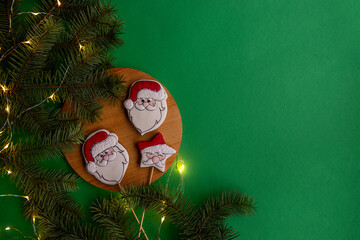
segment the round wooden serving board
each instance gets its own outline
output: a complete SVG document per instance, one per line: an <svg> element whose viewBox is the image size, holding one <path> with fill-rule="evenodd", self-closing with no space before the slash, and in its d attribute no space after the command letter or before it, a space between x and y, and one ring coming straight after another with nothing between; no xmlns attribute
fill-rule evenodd
<svg viewBox="0 0 360 240"><path fill-rule="evenodd" d="M180 147L182 136L182 123L180 113L175 101L164 85L164 87L168 95L167 103L168 107L168 112L165 121L159 128L154 131L141 136L128 119L127 112L122 103L115 107L107 103L101 102L104 106L102 110L102 121L89 124L84 125L85 133L89 134L100 129L105 129L117 135L119 139L119 143L123 145L127 150L130 158L128 168L121 182L122 186L133 184L136 185L143 185L148 184L148 180L151 172L151 167L147 168L140 168L140 154L136 144L139 141L150 141L157 133L161 132L167 145L173 147L177 152L166 160L166 170L171 166L178 152ZM85 168L85 163L81 151L81 145L76 145L75 151L68 153L65 157L71 166L83 179L92 184L103 189L117 191L119 190L118 185L107 185L100 182L92 175L87 172ZM155 78L143 72L134 69L124 68L111 69L110 74L121 75L125 78L126 83L124 83L128 90L131 84L138 80L145 79L156 80ZM152 178L152 182L161 177L163 173L155 168Z"/></svg>

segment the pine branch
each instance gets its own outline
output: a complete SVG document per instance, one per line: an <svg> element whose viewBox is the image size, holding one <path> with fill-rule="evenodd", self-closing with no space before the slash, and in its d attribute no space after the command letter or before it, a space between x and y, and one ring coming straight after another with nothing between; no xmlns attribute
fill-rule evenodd
<svg viewBox="0 0 360 240"><path fill-rule="evenodd" d="M159 185L155 187L152 185L148 186L137 187L131 186L122 193L122 197L126 202L127 200L129 205L132 204L136 207L144 208L150 211L156 211L159 215L166 216L169 221L170 221L178 227L183 230L183 232L186 236L190 235L188 233L196 234L196 228L194 219L198 218L193 214L196 213L194 205L185 198L180 195L175 193L174 195L172 191L167 191Z"/></svg>
<svg viewBox="0 0 360 240"><path fill-rule="evenodd" d="M216 240L231 240L236 238L240 236L240 234L236 232L235 232L233 228L228 226L225 224L221 224L216 230L216 234L213 239Z"/></svg>
<svg viewBox="0 0 360 240"><path fill-rule="evenodd" d="M134 239L138 239L137 235L138 231L138 226L134 220L132 215L129 210L124 203L115 198L111 199L112 200L103 199L96 201L91 208L91 210L94 214L93 219L98 223L100 227L104 229L111 239L123 239L127 240Z"/></svg>
<svg viewBox="0 0 360 240"><path fill-rule="evenodd" d="M49 159L63 155L63 152L71 151L74 144L79 144L84 139L85 135L80 125L77 122L76 125L71 128L64 128L58 129L40 138L32 138L24 140L15 145L11 149L7 149L0 154L0 156L6 157L12 161L18 161L21 156L31 162L40 160Z"/></svg>
<svg viewBox="0 0 360 240"><path fill-rule="evenodd" d="M44 185L38 180L36 176L40 176L45 177L44 173L42 172L40 168L33 164L17 164L8 160L5 156L0 156L0 158L8 169L12 169L13 174L11 178L22 191L31 199L28 203L26 214L28 218L34 215L33 209L37 209L37 213L45 210L45 209L54 211L55 210L71 219L81 216L80 207L68 198L64 192L57 192L56 189L52 188L51 185Z"/></svg>
<svg viewBox="0 0 360 240"><path fill-rule="evenodd" d="M255 200L248 195L244 194L240 194L235 192L225 192L227 193L222 193L221 197L212 197L208 200L204 202L203 206L199 210L199 214L202 216L199 220L197 225L199 230L198 229L198 234L212 235L217 226L224 221L226 217L233 215L249 215L253 214L255 210L254 203Z"/></svg>

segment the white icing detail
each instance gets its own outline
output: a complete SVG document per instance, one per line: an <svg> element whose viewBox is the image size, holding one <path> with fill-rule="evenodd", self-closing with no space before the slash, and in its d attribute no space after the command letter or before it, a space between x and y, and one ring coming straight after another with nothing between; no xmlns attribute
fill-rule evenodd
<svg viewBox="0 0 360 240"><path fill-rule="evenodd" d="M150 160L146 155L146 153L142 151L141 154L141 159L140 166L141 168L148 167L152 167L152 166L156 168L162 172L165 172L165 161L173 154L166 154L164 159L156 163L153 162L151 158Z"/></svg>
<svg viewBox="0 0 360 240"><path fill-rule="evenodd" d="M128 109L128 113L130 120L135 127L139 132L142 136L143 135L156 129L161 126L161 125L165 120L165 118L167 114L167 107L166 100L162 100L164 101L156 101L157 108L151 111L147 110L139 110L136 108L129 110ZM159 107L162 106L163 108Z"/></svg>
<svg viewBox="0 0 360 240"><path fill-rule="evenodd" d="M142 150L141 153L145 153L148 152L152 153L156 152L157 153L172 154L176 153L176 150L169 146L165 144L159 144L154 146L148 147Z"/></svg>
<svg viewBox="0 0 360 240"><path fill-rule="evenodd" d="M86 166L87 171L91 174L93 174L97 171L97 167L95 163L91 161L92 162L88 162Z"/></svg>
<svg viewBox="0 0 360 240"><path fill-rule="evenodd" d="M91 153L94 158L100 153L107 149L107 148L115 146L118 141L118 137L115 135L108 135L108 138L104 139L104 140L93 145L93 146L91 149Z"/></svg>
<svg viewBox="0 0 360 240"><path fill-rule="evenodd" d="M126 101L125 99L124 106L125 108L129 110L133 108L134 107L134 103L131 99L127 99Z"/></svg>
<svg viewBox="0 0 360 240"><path fill-rule="evenodd" d="M166 99L167 97L166 91L161 87L161 89L160 90L156 92L148 89L144 89L140 90L137 94L137 98L151 98L155 100L160 101Z"/></svg>

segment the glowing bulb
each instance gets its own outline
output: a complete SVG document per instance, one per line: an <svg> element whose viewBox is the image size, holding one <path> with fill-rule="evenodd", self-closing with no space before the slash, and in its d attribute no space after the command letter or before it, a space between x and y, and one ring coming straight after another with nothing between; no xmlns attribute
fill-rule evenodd
<svg viewBox="0 0 360 240"><path fill-rule="evenodd" d="M55 95L53 94L48 97L49 98L52 100L54 99Z"/></svg>
<svg viewBox="0 0 360 240"><path fill-rule="evenodd" d="M32 220L35 224L35 216L34 217L33 215Z"/></svg>
<svg viewBox="0 0 360 240"><path fill-rule="evenodd" d="M32 12L32 14L36 16L37 15L41 13L38 13Z"/></svg>
<svg viewBox="0 0 360 240"><path fill-rule="evenodd" d="M8 104L5 110L6 110L6 112L10 113L10 106Z"/></svg>
<svg viewBox="0 0 360 240"><path fill-rule="evenodd" d="M177 168L181 175L182 174L183 174L185 168L184 161L182 160L178 160L177 163Z"/></svg>
<svg viewBox="0 0 360 240"><path fill-rule="evenodd" d="M9 227L6 227L5 230L8 231L12 228Z"/></svg>
<svg viewBox="0 0 360 240"><path fill-rule="evenodd" d="M3 149L7 149L8 148L10 143L7 143Z"/></svg>
<svg viewBox="0 0 360 240"><path fill-rule="evenodd" d="M24 196L24 198L26 198L29 202L29 196Z"/></svg>
<svg viewBox="0 0 360 240"><path fill-rule="evenodd" d="M57 0L57 3L60 8L61 2L58 0Z"/></svg>
<svg viewBox="0 0 360 240"><path fill-rule="evenodd" d="M4 85L1 85L2 90L5 92L7 89Z"/></svg>
<svg viewBox="0 0 360 240"><path fill-rule="evenodd" d="M13 172L10 170L5 170L7 171L7 175L8 173L9 175Z"/></svg>
<svg viewBox="0 0 360 240"><path fill-rule="evenodd" d="M185 167L185 165L183 163L179 166L178 165L178 169L181 175L184 171Z"/></svg>
<svg viewBox="0 0 360 240"><path fill-rule="evenodd" d="M79 45L79 51L84 50L85 50L85 46L84 46L80 44Z"/></svg>
<svg viewBox="0 0 360 240"><path fill-rule="evenodd" d="M165 217L164 215L161 219L161 223L163 223L165 219Z"/></svg>

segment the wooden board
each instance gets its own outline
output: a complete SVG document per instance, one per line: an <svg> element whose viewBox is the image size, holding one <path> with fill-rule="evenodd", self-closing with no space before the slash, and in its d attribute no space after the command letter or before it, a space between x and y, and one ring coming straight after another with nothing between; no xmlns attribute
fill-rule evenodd
<svg viewBox="0 0 360 240"><path fill-rule="evenodd" d="M107 103L103 103L104 107L101 121L90 124L86 124L84 128L87 134L89 134L100 129L105 129L113 133L117 134L120 143L127 149L130 158L129 165L121 184L123 186L132 184L137 185L141 185L148 184L148 180L151 172L151 168L140 168L140 154L135 143L139 141L149 141L159 132L161 132L167 144L172 147L178 152L180 147L182 136L182 123L180 113L175 101L164 85L164 87L168 95L167 103L168 105L168 111L167 116L163 124L153 132L147 133L142 137L128 119L127 112L122 103L118 106L114 107ZM74 151L65 156L72 168L84 179L95 186L108 190L119 191L118 185L107 185L100 182L92 175L87 172L85 168L85 163L81 151L81 146L77 145ZM127 68L117 68L111 70L109 74L124 75L126 83L124 85L128 88L134 82L141 79L157 80L144 72ZM161 177L163 173L155 168L152 179L152 182ZM171 166L177 154L173 154L170 158L166 160L166 170Z"/></svg>

